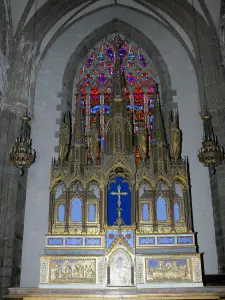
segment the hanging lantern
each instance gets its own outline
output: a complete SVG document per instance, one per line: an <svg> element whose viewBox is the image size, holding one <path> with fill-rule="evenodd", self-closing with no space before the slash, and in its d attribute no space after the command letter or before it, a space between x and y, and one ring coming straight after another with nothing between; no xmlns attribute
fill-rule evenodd
<svg viewBox="0 0 225 300"><path fill-rule="evenodd" d="M19 169L19 174L23 176L24 170L24 168L28 168L35 162L36 156L36 151L32 149L32 140L30 137L30 131L31 131L29 122L31 119L26 113L24 117L22 119L22 124L19 137L17 137L17 138L12 149L9 154L9 160L13 165L14 166Z"/></svg>
<svg viewBox="0 0 225 300"><path fill-rule="evenodd" d="M202 118L203 122L203 131L204 129L203 137L202 146L198 154L199 161L203 163L206 167L209 167L212 174L215 174L215 167L221 164L224 159L224 149L218 145L218 143L217 139L214 134L211 120L212 118L208 111L206 109L206 111Z"/></svg>

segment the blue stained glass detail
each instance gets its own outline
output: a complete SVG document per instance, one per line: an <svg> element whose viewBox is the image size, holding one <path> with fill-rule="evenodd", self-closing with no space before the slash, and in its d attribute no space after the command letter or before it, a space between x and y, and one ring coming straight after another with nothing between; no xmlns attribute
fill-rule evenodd
<svg viewBox="0 0 225 300"><path fill-rule="evenodd" d="M100 105L97 105L90 108L91 113L97 113L100 108Z"/></svg>
<svg viewBox="0 0 225 300"><path fill-rule="evenodd" d="M139 106L135 104L132 106L136 109L141 110L143 109L143 106ZM131 105L129 104L128 103L127 108L131 108Z"/></svg>
<svg viewBox="0 0 225 300"><path fill-rule="evenodd" d="M121 48L119 52L119 58L122 59L126 54L127 50L123 48Z"/></svg>
<svg viewBox="0 0 225 300"><path fill-rule="evenodd" d="M155 237L139 237L139 244L142 245L148 245L155 244Z"/></svg>
<svg viewBox="0 0 225 300"><path fill-rule="evenodd" d="M133 60L135 57L134 53L131 49L128 56L128 59Z"/></svg>
<svg viewBox="0 0 225 300"><path fill-rule="evenodd" d="M47 244L50 245L63 245L63 239L61 238L48 238Z"/></svg>
<svg viewBox="0 0 225 300"><path fill-rule="evenodd" d="M101 245L101 239L99 238L85 238L85 245Z"/></svg>
<svg viewBox="0 0 225 300"><path fill-rule="evenodd" d="M68 245L82 245L83 243L83 239L81 238L66 238L65 244Z"/></svg>
<svg viewBox="0 0 225 300"><path fill-rule="evenodd" d="M141 63L143 66L144 68L146 66L146 62L144 57L139 51L138 56L139 54L139 59Z"/></svg>
<svg viewBox="0 0 225 300"><path fill-rule="evenodd" d="M178 244L193 244L193 236L178 236L177 241Z"/></svg>
<svg viewBox="0 0 225 300"><path fill-rule="evenodd" d="M94 52L93 52L88 59L87 63L87 67L90 67L94 59Z"/></svg>
<svg viewBox="0 0 225 300"><path fill-rule="evenodd" d="M114 54L112 48L108 48L106 51L107 54L110 59L114 60Z"/></svg>
<svg viewBox="0 0 225 300"><path fill-rule="evenodd" d="M157 243L160 244L175 244L175 240L174 237L158 237L157 239Z"/></svg>
<svg viewBox="0 0 225 300"><path fill-rule="evenodd" d="M103 73L99 75L101 76L98 77L99 82L103 84L107 81L107 79Z"/></svg>

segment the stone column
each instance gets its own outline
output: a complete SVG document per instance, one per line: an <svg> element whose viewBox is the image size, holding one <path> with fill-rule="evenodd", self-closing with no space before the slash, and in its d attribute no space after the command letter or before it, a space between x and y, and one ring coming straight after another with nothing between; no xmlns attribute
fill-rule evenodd
<svg viewBox="0 0 225 300"><path fill-rule="evenodd" d="M69 196L70 194L70 192L67 188L66 193L66 197L65 212L65 232L67 232L68 234L69 230L69 226L70 212L71 208L70 207L70 200L71 200Z"/></svg>
<svg viewBox="0 0 225 300"><path fill-rule="evenodd" d="M104 196L105 198L104 191L104 185L101 185L100 188L100 199L99 214L100 229L101 233L104 229L104 205L105 207L104 202Z"/></svg>
<svg viewBox="0 0 225 300"><path fill-rule="evenodd" d="M21 118L12 112L3 110L0 119L0 141L1 145L0 150L0 256L1 266L0 281L1 287L0 298L7 293L9 286L19 286L20 282L20 269L22 253L23 234L24 222L24 216L26 197L27 171L26 169L23 176L18 176L18 170L9 163L8 155L19 133L21 125Z"/></svg>
<svg viewBox="0 0 225 300"><path fill-rule="evenodd" d="M136 221L135 214L136 216L136 204L138 200L139 199L135 196L137 196L135 190L136 192L135 184L133 181L131 184L131 190L130 188L131 196L131 224L134 225L135 225Z"/></svg>
<svg viewBox="0 0 225 300"><path fill-rule="evenodd" d="M169 188L169 193L170 207L170 211L171 227L171 232L175 232L174 214L174 193L173 186L172 186L170 187Z"/></svg>
<svg viewBox="0 0 225 300"><path fill-rule="evenodd" d="M156 232L157 230L157 218L156 203L156 191L154 188L152 191L152 202L153 218L153 232Z"/></svg>
<svg viewBox="0 0 225 300"><path fill-rule="evenodd" d="M215 230L218 261L219 274L225 274L225 164L224 161L221 165L216 168L216 174L211 174L209 173L211 189L214 219ZM225 146L225 100L222 101L221 105L217 105L216 100L214 104L212 103L214 110L211 110L210 113L212 117L212 121L214 130L214 134L217 136L220 146Z"/></svg>
<svg viewBox="0 0 225 300"><path fill-rule="evenodd" d="M85 232L86 232L86 224L87 208L87 187L85 186L82 188L84 189L83 192L83 201L82 216L82 231Z"/></svg>
<svg viewBox="0 0 225 300"><path fill-rule="evenodd" d="M54 194L53 190L50 191L49 200L49 217L48 228L48 232L49 234L52 233L52 228L54 217L53 208Z"/></svg>
<svg viewBox="0 0 225 300"><path fill-rule="evenodd" d="M108 216L107 218L108 207L107 209L108 199L107 188L108 188L106 184L105 183L104 190L104 224L108 224Z"/></svg>

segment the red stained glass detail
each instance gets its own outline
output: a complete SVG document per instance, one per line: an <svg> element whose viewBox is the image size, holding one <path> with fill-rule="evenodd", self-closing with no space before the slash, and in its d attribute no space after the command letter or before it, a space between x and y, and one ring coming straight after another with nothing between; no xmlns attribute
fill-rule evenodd
<svg viewBox="0 0 225 300"><path fill-rule="evenodd" d="M155 93L155 88L152 86L150 86L148 90L149 93L151 94Z"/></svg>
<svg viewBox="0 0 225 300"><path fill-rule="evenodd" d="M140 86L136 86L134 89L134 97L135 101L138 101L139 99L142 100L144 99L144 96L143 91Z"/></svg>
<svg viewBox="0 0 225 300"><path fill-rule="evenodd" d="M91 100L91 104L95 105L99 103L100 97L100 95L99 90L96 86L92 88L90 96Z"/></svg>

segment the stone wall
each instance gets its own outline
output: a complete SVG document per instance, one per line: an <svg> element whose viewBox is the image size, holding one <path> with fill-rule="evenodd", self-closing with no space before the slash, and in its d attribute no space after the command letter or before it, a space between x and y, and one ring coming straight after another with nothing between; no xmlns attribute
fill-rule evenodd
<svg viewBox="0 0 225 300"><path fill-rule="evenodd" d="M5 294L10 286L19 286L20 282L22 248L24 216L26 183L26 172L22 178L19 176L17 171L10 163L8 159L8 154L18 134L18 130L20 129L20 118L14 114L5 111L1 114L0 121L0 197L0 298Z"/></svg>

